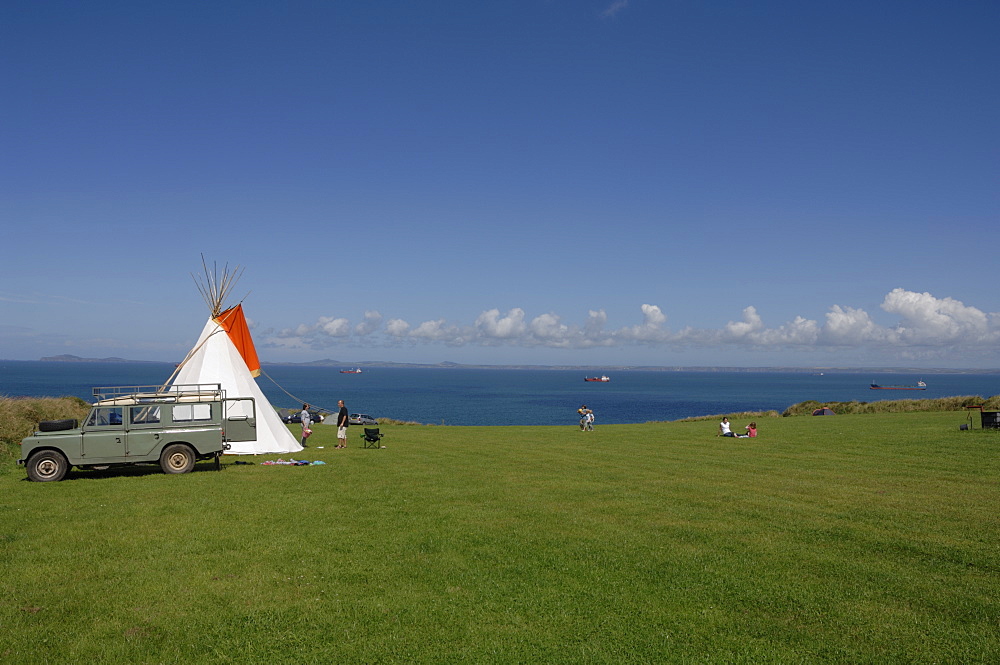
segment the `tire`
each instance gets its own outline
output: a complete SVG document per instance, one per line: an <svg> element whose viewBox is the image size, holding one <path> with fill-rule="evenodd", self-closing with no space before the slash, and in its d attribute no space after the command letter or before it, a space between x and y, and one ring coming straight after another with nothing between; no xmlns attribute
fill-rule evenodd
<svg viewBox="0 0 1000 665"><path fill-rule="evenodd" d="M61 431L75 429L78 425L77 420L71 419L63 419L61 420L43 421L39 423L38 430L42 432L48 432Z"/></svg>
<svg viewBox="0 0 1000 665"><path fill-rule="evenodd" d="M59 481L64 478L70 467L69 463L61 453L55 451L47 450L32 455L27 461L26 468L29 479L34 482L50 482Z"/></svg>
<svg viewBox="0 0 1000 665"><path fill-rule="evenodd" d="M184 444L178 443L167 445L163 450L160 457L160 466L164 473L171 474L176 474L187 473L193 470L196 459L193 450Z"/></svg>

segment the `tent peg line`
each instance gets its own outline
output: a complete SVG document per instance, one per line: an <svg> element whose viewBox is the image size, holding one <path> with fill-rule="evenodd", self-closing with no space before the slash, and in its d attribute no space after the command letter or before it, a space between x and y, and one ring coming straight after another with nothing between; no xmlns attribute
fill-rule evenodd
<svg viewBox="0 0 1000 665"><path fill-rule="evenodd" d="M335 413L336 410L316 405L309 401L297 397L286 390L279 384L262 368L260 370L261 374L265 376L277 387L288 396L292 398L295 402L305 404L310 404L315 407L318 411L322 411L328 413Z"/></svg>

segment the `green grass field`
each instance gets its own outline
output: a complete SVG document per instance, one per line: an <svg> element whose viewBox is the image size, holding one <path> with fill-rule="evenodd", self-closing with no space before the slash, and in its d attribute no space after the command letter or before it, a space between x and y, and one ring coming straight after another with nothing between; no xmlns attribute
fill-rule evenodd
<svg viewBox="0 0 1000 665"><path fill-rule="evenodd" d="M192 474L166 477L155 468L73 473L61 483L30 483L9 458L0 463L0 662L241 663L423 662L518 663L727 662L949 663L1000 662L1000 432L959 431L964 412L772 418L762 422L757 440L717 438L715 421L600 426L591 434L567 427L383 427L385 450L361 449L360 428L352 428L349 450L335 450L335 430L321 425L300 458L325 461L326 465L301 467L240 464L229 456L219 473L205 462Z"/></svg>

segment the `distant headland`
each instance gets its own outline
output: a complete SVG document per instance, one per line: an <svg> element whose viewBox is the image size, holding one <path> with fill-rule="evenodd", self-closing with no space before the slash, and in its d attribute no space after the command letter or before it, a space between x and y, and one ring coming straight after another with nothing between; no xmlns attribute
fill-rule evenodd
<svg viewBox="0 0 1000 665"><path fill-rule="evenodd" d="M527 364L464 364L444 361L437 363L406 363L387 361L342 361L334 359L322 359L308 362L263 362L265 366L331 367L386 368L453 369L556 370L646 371L745 373L750 372L773 372L818 374L827 373L858 373L869 372L884 373L957 374L989 374L1000 373L1000 368L915 368L886 366L882 367L784 366L741 367L733 366L667 366L645 365L549 365ZM39 358L43 362L107 363L144 363L175 364L175 361L145 361L124 359L119 357L86 358L68 354Z"/></svg>
<svg viewBox="0 0 1000 665"><path fill-rule="evenodd" d="M68 354L39 358L43 362L73 362L96 363L154 363L159 361L146 361L130 360L117 357L95 358L85 358Z"/></svg>

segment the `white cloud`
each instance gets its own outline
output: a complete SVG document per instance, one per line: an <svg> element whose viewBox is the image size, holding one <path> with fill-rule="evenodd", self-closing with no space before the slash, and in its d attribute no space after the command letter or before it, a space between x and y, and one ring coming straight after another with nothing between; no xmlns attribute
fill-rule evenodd
<svg viewBox="0 0 1000 665"><path fill-rule="evenodd" d="M743 320L739 322L729 321L724 328L727 336L733 339L740 340L747 337L753 333L758 332L763 329L763 323L754 306L748 306L743 311Z"/></svg>
<svg viewBox="0 0 1000 665"><path fill-rule="evenodd" d="M879 327L864 310L834 305L826 315L826 323L821 336L825 343L833 345L842 345L851 346L884 341L887 337L887 331Z"/></svg>
<svg viewBox="0 0 1000 665"><path fill-rule="evenodd" d="M662 342L669 340L669 332L663 327L667 319L658 306L644 303L641 307L643 318L642 324L624 328L614 333L615 338L625 341L648 343Z"/></svg>
<svg viewBox="0 0 1000 665"><path fill-rule="evenodd" d="M722 339L741 344L762 347L787 347L791 348L815 344L820 334L819 327L815 321L798 316L790 322L775 328L767 328L754 306L748 306L743 311L743 321L729 321L723 329Z"/></svg>
<svg viewBox="0 0 1000 665"><path fill-rule="evenodd" d="M366 336L376 332L382 321L382 317L380 313L376 311L366 311L364 315L364 320L356 326L354 330L357 335L362 336Z"/></svg>
<svg viewBox="0 0 1000 665"><path fill-rule="evenodd" d="M318 326L318 330L323 334L332 337L349 337L351 330L350 322L344 318L331 318L321 317Z"/></svg>
<svg viewBox="0 0 1000 665"><path fill-rule="evenodd" d="M404 338L409 334L410 328L409 324L405 321L401 319L390 319L386 324L386 330L387 334L395 338Z"/></svg>
<svg viewBox="0 0 1000 665"><path fill-rule="evenodd" d="M655 304L642 304L640 323L608 329L608 314L603 310L590 310L582 326L566 324L557 313L543 313L529 320L524 309L515 306L503 314L495 308L482 311L470 326L453 323L443 319L431 319L413 325L399 318L384 319L378 311L365 311L362 321L353 327L347 318L322 317L315 324L304 324L275 333L265 343L286 348L326 348L347 343L369 345L425 344L540 347L578 349L606 346L649 345L672 349L701 348L779 349L829 351L853 348L874 350L883 355L925 358L960 348L991 348L1000 340L1000 315L987 313L951 298L939 299L928 293L917 293L898 288L887 294L881 307L885 313L899 318L895 325L881 326L865 310L834 303L826 314L822 324L801 315L775 327L769 327L753 304L744 308L739 319L731 320L718 329L685 327L674 333L666 327L667 315Z"/></svg>
<svg viewBox="0 0 1000 665"><path fill-rule="evenodd" d="M819 327L816 321L797 316L790 324L784 325L779 329L783 334L783 338L789 343L800 345L807 344L814 344L819 337L820 332Z"/></svg>
<svg viewBox="0 0 1000 665"><path fill-rule="evenodd" d="M595 311L589 310L587 321L584 327L584 334L589 338L595 338L604 336L603 328L607 324L608 316L604 310Z"/></svg>
<svg viewBox="0 0 1000 665"><path fill-rule="evenodd" d="M524 319L525 313L523 309L515 308L510 310L505 317L500 317L499 309L492 309L482 313L476 320L475 327L482 337L508 340L523 337L527 329Z"/></svg>
<svg viewBox="0 0 1000 665"><path fill-rule="evenodd" d="M554 347L570 347L571 328L561 323L560 317L552 313L545 313L532 320L530 327L531 334L536 343Z"/></svg>
<svg viewBox="0 0 1000 665"><path fill-rule="evenodd" d="M811 346L815 344L820 335L820 331L817 322L797 315L791 322L782 325L775 329L766 329L752 335L760 343L767 346L793 347Z"/></svg>
<svg viewBox="0 0 1000 665"><path fill-rule="evenodd" d="M936 345L946 342L972 343L997 341L997 329L990 330L989 316L976 308L965 306L962 302L950 298L938 299L928 293L915 293L897 287L886 296L881 306L886 312L899 315L903 321L893 330L899 340L907 343Z"/></svg>
<svg viewBox="0 0 1000 665"><path fill-rule="evenodd" d="M629 0L616 0L600 14L604 17L609 18L613 17L629 6Z"/></svg>
<svg viewBox="0 0 1000 665"><path fill-rule="evenodd" d="M442 342L449 345L455 345L460 346L466 343L468 335L464 333L458 326L450 325L443 319L427 321L420 324L409 333L411 337L427 341Z"/></svg>

